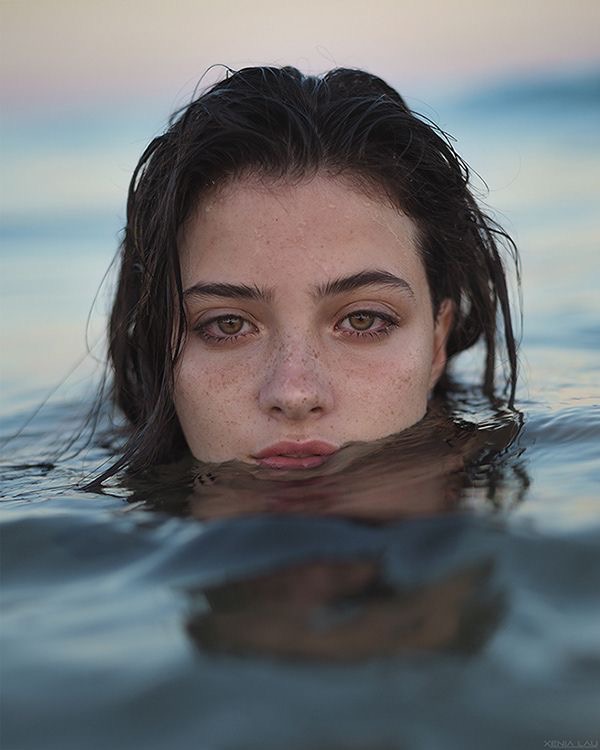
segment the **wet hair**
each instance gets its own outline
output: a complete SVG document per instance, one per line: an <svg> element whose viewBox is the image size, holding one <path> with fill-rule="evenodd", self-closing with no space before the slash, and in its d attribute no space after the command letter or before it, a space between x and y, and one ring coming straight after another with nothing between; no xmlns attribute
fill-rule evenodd
<svg viewBox="0 0 600 750"><path fill-rule="evenodd" d="M378 77L359 70L337 68L321 76L305 75L293 67L250 67L229 74L172 116L166 132L153 140L145 150L133 174L128 194L127 221L121 248L119 280L109 325L109 359L113 372L113 400L128 421L128 437L119 459L99 478L99 482L125 468L135 471L176 459L186 448L173 403L174 370L184 342L186 323L178 248L179 231L202 196L236 179L248 176L289 180L309 179L319 172L350 181L360 189L392 204L414 220L435 314L445 297L454 301L455 317L447 343L448 359L482 341L484 350L482 386L488 397L496 394L494 371L502 372L504 395L512 405L517 377L517 354L503 257L514 263L518 273L518 257L513 243L498 225L482 212L469 188L470 175L467 166L455 152L448 137L433 124L412 112L398 93ZM450 381L445 373L436 390L448 389Z"/></svg>

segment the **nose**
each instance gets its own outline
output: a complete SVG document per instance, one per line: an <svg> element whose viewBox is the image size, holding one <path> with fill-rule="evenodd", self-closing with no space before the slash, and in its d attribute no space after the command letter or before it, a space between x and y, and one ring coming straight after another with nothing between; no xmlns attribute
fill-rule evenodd
<svg viewBox="0 0 600 750"><path fill-rule="evenodd" d="M330 412L333 407L333 389L330 376L317 350L305 341L278 347L273 353L268 363L258 396L259 409L273 418L295 422L316 419Z"/></svg>

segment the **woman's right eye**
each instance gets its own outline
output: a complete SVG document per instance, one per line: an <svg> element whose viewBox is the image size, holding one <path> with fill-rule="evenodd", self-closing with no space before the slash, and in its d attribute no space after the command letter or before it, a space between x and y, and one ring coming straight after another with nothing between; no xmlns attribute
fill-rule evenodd
<svg viewBox="0 0 600 750"><path fill-rule="evenodd" d="M257 332L257 328L242 316L230 314L226 314L217 316L206 321L203 321L196 325L194 329L200 336L204 340L210 343L226 343L235 341Z"/></svg>

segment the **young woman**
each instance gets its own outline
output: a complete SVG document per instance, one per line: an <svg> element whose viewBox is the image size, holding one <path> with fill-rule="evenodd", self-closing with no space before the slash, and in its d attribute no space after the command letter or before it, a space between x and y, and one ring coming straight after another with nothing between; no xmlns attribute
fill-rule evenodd
<svg viewBox="0 0 600 750"><path fill-rule="evenodd" d="M149 144L135 171L130 188L118 286L109 328L109 353L114 375L114 401L127 419L130 433L122 454L100 481L124 468L134 471L174 460L188 451L200 461L221 462L234 459L272 470L313 468L352 441L370 441L401 431L423 419L432 396L449 389L448 364L458 354L479 342L483 343L482 385L490 398L501 389L511 404L515 394L517 358L502 251L516 264L516 252L510 238L481 211L469 189L469 172L442 132L410 111L398 93L378 78L360 70L336 69L320 77L302 75L297 69L255 67L232 73L174 116L167 131ZM503 383L494 383L499 363L504 364Z"/></svg>

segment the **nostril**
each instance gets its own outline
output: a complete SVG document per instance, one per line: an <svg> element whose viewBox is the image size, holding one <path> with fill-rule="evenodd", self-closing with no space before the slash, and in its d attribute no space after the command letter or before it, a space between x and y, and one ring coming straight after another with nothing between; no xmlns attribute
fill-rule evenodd
<svg viewBox="0 0 600 750"><path fill-rule="evenodd" d="M296 419L310 415L314 417L319 417L325 413L325 409L319 404L311 405L305 397L296 403L292 402L286 403L280 405L276 404L272 404L269 409L269 414L275 418L281 418L283 417Z"/></svg>
<svg viewBox="0 0 600 750"><path fill-rule="evenodd" d="M269 371L259 391L258 398L261 410L273 418L297 420L304 419L310 415L311 419L317 419L323 416L331 407L331 400L330 388L318 377L318 373L310 371L305 367L301 370L297 368L293 369L290 365Z"/></svg>

